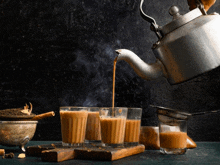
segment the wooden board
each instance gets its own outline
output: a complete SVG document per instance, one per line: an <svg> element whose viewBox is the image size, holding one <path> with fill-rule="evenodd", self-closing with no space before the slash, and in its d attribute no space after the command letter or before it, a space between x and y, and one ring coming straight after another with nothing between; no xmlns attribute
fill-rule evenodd
<svg viewBox="0 0 220 165"><path fill-rule="evenodd" d="M75 157L78 159L98 160L104 160L111 161L116 160L133 155L144 152L145 148L145 146L141 144L140 144L137 146L131 147L119 148L105 147L95 146L80 148L76 148L75 151Z"/></svg>
<svg viewBox="0 0 220 165"><path fill-rule="evenodd" d="M86 160L84 159L91 160L104 160L111 161L119 159L144 152L145 148L145 146L141 144L137 146L121 148L103 147L100 143L86 144L82 147L63 147L61 143L53 143L55 144L44 145L28 146L26 150L26 154L30 156L40 156L42 160L42 161L53 162L61 162L66 160L75 159L81 159Z"/></svg>
<svg viewBox="0 0 220 165"><path fill-rule="evenodd" d="M40 157L42 153L42 151L47 150L55 149L56 148L60 148L62 147L62 143L60 142L58 143L46 144L40 145L28 146L26 149L26 155L31 156L33 156Z"/></svg>
<svg viewBox="0 0 220 165"><path fill-rule="evenodd" d="M42 161L53 162L61 162L67 160L74 159L75 157L75 153L74 149L76 148L55 148L57 149L46 150L42 151L41 157Z"/></svg>

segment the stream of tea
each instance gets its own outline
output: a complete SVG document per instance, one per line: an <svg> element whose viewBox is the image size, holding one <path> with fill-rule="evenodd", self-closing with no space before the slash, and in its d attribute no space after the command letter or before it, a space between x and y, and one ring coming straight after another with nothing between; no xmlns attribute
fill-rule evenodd
<svg viewBox="0 0 220 165"><path fill-rule="evenodd" d="M117 56L114 60L113 67L113 80L112 93L112 108L114 108L115 104L114 106L115 102L115 78L116 70Z"/></svg>
<svg viewBox="0 0 220 165"><path fill-rule="evenodd" d="M114 60L113 67L113 80L112 93L112 116L114 116L114 109L113 111L115 104L115 78L116 70L117 56Z"/></svg>

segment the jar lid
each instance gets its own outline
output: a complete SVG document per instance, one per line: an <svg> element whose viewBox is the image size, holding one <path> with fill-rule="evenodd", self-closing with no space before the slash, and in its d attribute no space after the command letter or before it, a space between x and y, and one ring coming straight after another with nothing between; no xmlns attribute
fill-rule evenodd
<svg viewBox="0 0 220 165"><path fill-rule="evenodd" d="M195 8L195 9L183 15L182 16L179 12L179 8L176 6L171 6L171 8L169 10L169 14L173 16L173 21L172 21L169 23L163 26L161 30L162 34L164 35L171 32L172 31L184 25L185 24L186 24L196 18L202 15L202 13L200 9L199 8Z"/></svg>

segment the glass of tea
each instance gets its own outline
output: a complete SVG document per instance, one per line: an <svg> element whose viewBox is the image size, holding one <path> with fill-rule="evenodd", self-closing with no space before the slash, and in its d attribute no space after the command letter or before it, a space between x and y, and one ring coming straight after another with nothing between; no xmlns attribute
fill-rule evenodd
<svg viewBox="0 0 220 165"><path fill-rule="evenodd" d="M159 121L159 129L160 147L160 152L164 154L183 154L186 152L187 144L187 121L185 120L181 120L175 119L175 124L170 125L169 123L165 123L161 121Z"/></svg>
<svg viewBox="0 0 220 165"><path fill-rule="evenodd" d="M189 117L187 113L181 112L174 109L166 108L162 107L158 107L157 109L157 113L159 121L159 131L160 145L160 149L161 153L166 154L183 154L186 152L187 144L187 123L188 117Z"/></svg>
<svg viewBox="0 0 220 165"><path fill-rule="evenodd" d="M134 146L138 145L139 141L140 131L141 124L142 108L128 108L127 119L126 121L125 134L124 142L126 146Z"/></svg>
<svg viewBox="0 0 220 165"><path fill-rule="evenodd" d="M86 130L86 137L85 135L86 142L92 143L101 142L101 131L99 115L99 109L101 108L97 107L88 107L88 114Z"/></svg>
<svg viewBox="0 0 220 165"><path fill-rule="evenodd" d="M86 127L88 114L88 107L60 107L60 117L61 125L62 141L62 145L65 146L82 146L85 140Z"/></svg>
<svg viewBox="0 0 220 165"><path fill-rule="evenodd" d="M104 146L119 147L123 147L124 145L124 140L125 130L127 115L128 108L122 107L101 107L99 111L100 118L101 132L101 136L102 142Z"/></svg>

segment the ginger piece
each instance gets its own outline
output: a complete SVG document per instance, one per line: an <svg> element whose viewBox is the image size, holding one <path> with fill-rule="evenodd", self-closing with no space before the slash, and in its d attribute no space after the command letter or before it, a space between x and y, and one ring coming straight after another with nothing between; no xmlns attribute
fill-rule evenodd
<svg viewBox="0 0 220 165"><path fill-rule="evenodd" d="M23 153L22 153L18 155L18 158L21 159L25 158L27 156Z"/></svg>

